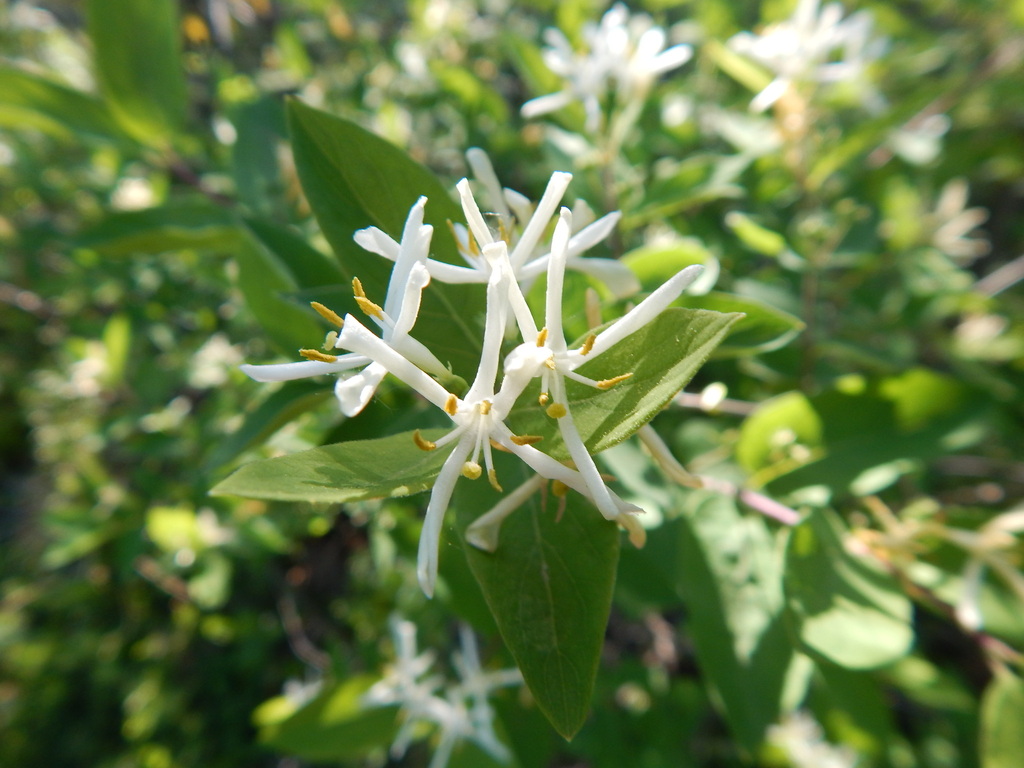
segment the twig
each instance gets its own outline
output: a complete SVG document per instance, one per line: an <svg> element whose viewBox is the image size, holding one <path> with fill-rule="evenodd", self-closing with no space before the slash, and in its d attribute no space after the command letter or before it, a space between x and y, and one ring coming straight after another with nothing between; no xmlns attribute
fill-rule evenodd
<svg viewBox="0 0 1024 768"><path fill-rule="evenodd" d="M324 671L330 668L331 664L330 656L316 647L306 634L304 625L293 596L287 592L278 600L278 609L289 646L297 657L319 671Z"/></svg>

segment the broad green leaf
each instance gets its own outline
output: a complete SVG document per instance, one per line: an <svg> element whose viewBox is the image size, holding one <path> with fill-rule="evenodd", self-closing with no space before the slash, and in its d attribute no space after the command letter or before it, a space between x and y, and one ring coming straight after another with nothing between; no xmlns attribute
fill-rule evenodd
<svg viewBox="0 0 1024 768"><path fill-rule="evenodd" d="M1015 768L1020 765L1024 750L1024 680L1008 671L998 672L985 691L982 701L980 741L981 768Z"/></svg>
<svg viewBox="0 0 1024 768"><path fill-rule="evenodd" d="M737 211L733 211L726 215L724 222L742 242L746 246L757 253L767 256L778 257L788 249L788 244L782 235L759 224L747 215Z"/></svg>
<svg viewBox="0 0 1024 768"><path fill-rule="evenodd" d="M583 439L592 453L597 453L626 439L662 409L666 403L685 386L742 315L675 308L670 308L646 325L598 357L577 369L580 374L598 380L607 379L629 372L633 376L603 392L572 381L567 382L568 406ZM516 408L508 420L518 434L545 435L543 450L558 459L569 457L556 432L556 426L537 403L534 390L528 390L519 401L528 405Z"/></svg>
<svg viewBox="0 0 1024 768"><path fill-rule="evenodd" d="M102 102L94 97L43 77L11 67L0 67L0 126L15 128L31 127L58 135L85 135L110 141L122 141L126 139Z"/></svg>
<svg viewBox="0 0 1024 768"><path fill-rule="evenodd" d="M562 736L570 740L587 718L610 608L620 537L617 527L604 519L592 505L574 492L561 499L546 493L536 493L504 522L496 552L485 553L464 542L466 556L504 639L541 710ZM459 481L453 501L460 537L473 521L503 497L482 480L474 482ZM506 491L510 491L531 475L516 457L499 454L497 471Z"/></svg>
<svg viewBox="0 0 1024 768"><path fill-rule="evenodd" d="M163 253L185 249L204 249L226 251L234 248L243 236L233 213L206 203L193 203L182 205L168 205L137 211L110 214L98 224L74 240L74 246L92 249L109 256L122 256L137 253Z"/></svg>
<svg viewBox="0 0 1024 768"><path fill-rule="evenodd" d="M172 0L151 0L141 3L136 0L89 0L86 5L87 25L92 44L97 77L112 114L127 132L142 143L158 147L167 145L184 124L187 102L183 65L181 57L178 4Z"/></svg>
<svg viewBox="0 0 1024 768"><path fill-rule="evenodd" d="M268 700L253 714L256 725L260 728L259 741L267 747L311 761L355 760L365 756L372 751L387 749L399 730L398 707L363 707L360 699L377 679L367 676L357 676L327 687L312 701L296 710L284 697Z"/></svg>
<svg viewBox="0 0 1024 768"><path fill-rule="evenodd" d="M287 183L282 172L280 153L287 136L283 100L276 96L267 96L239 105L231 115L237 136L231 148L231 170L238 199L254 214L271 220L283 218L287 213L288 197Z"/></svg>
<svg viewBox="0 0 1024 768"><path fill-rule="evenodd" d="M292 381L285 383L251 412L246 414L241 426L231 434L215 444L204 463L207 468L213 469L226 464L247 449L259 444L295 417L315 407L333 396L331 388L316 381Z"/></svg>
<svg viewBox="0 0 1024 768"><path fill-rule="evenodd" d="M756 299L718 292L711 292L701 296L684 296L676 303L682 306L726 313L741 313L745 315L743 323L731 333L713 353L715 357L733 357L773 351L786 345L798 336L806 325L799 318Z"/></svg>
<svg viewBox="0 0 1024 768"><path fill-rule="evenodd" d="M434 227L431 250L434 258L462 264L448 222L462 220L462 212L436 177L391 144L348 121L321 112L296 101L289 102L288 117L296 166L304 191L323 232L337 255L346 282L358 276L370 298L382 304L391 269L391 262L354 244L353 235L356 230L374 225L399 241L409 211L420 196L428 196L424 219ZM461 376L471 378L477 367L482 334L481 323L485 293L479 285L447 285L435 281L425 292L414 334ZM334 309L339 312L356 311L354 301L346 294Z"/></svg>
<svg viewBox="0 0 1024 768"><path fill-rule="evenodd" d="M792 531L786 551L785 588L788 608L796 632L805 648L811 653L848 669L872 669L894 662L907 654L913 639L911 602L903 593L897 580L876 563L848 552L844 547L842 524L832 513L816 512Z"/></svg>
<svg viewBox="0 0 1024 768"><path fill-rule="evenodd" d="M287 228L254 218L248 218L244 223L259 242L271 253L275 255L278 262L288 271L290 278L298 289L315 289L326 286L334 287L346 281L336 262L312 246L296 232Z"/></svg>
<svg viewBox="0 0 1024 768"><path fill-rule="evenodd" d="M691 494L682 519L677 585L687 609L687 634L692 639L700 668L708 680L731 729L743 748L752 754L760 745L766 728L778 718L791 666L797 661L784 623L781 564L775 541L761 517L741 515L734 501L723 496L699 492Z"/></svg>
<svg viewBox="0 0 1024 768"><path fill-rule="evenodd" d="M250 311L262 327L265 334L283 352L298 360L297 350L303 348L315 348L320 346L329 327L311 310L288 296L297 289L294 278L276 255L254 238L250 237L245 239L235 251L234 257L238 267L237 281Z"/></svg>
<svg viewBox="0 0 1024 768"><path fill-rule="evenodd" d="M391 496L405 496L425 490L432 486L448 452L440 450L425 452L417 447L410 432L371 440L361 440L324 446L285 456L255 461L243 466L211 490L212 495L231 495L269 500L335 503ZM437 440L447 430L423 430L423 436L429 440Z"/></svg>
<svg viewBox="0 0 1024 768"><path fill-rule="evenodd" d="M970 392L962 383L924 369L914 369L898 376L873 379L852 375L838 380L833 389L810 398L798 393L787 393L765 403L744 423L737 452L741 463L754 474L753 483L767 485L773 493L783 494L811 485L823 485L837 494L852 491L860 494L878 492L923 461L963 448L982 438L984 401L970 396Z"/></svg>

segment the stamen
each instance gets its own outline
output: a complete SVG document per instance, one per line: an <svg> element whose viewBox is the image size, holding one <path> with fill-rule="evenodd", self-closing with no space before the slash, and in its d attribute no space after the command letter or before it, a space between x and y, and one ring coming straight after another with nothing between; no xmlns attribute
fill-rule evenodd
<svg viewBox="0 0 1024 768"><path fill-rule="evenodd" d="M336 313L321 303L313 301L310 306L327 321L341 328L343 325L343 319Z"/></svg>
<svg viewBox="0 0 1024 768"><path fill-rule="evenodd" d="M325 349L329 350L335 348L338 336L338 331L331 331L327 333L323 347Z"/></svg>
<svg viewBox="0 0 1024 768"><path fill-rule="evenodd" d="M557 419L564 417L567 413L566 407L560 403L553 403L547 407L546 412L547 415L552 418Z"/></svg>
<svg viewBox="0 0 1024 768"><path fill-rule="evenodd" d="M413 440L417 447L425 451L431 451L436 449L437 445L433 442L426 439L421 436L420 430L416 429L413 434Z"/></svg>
<svg viewBox="0 0 1024 768"><path fill-rule="evenodd" d="M449 394L444 406L445 412L451 416L456 415L458 407L458 398L453 394Z"/></svg>
<svg viewBox="0 0 1024 768"><path fill-rule="evenodd" d="M606 390L619 383L631 377L633 375L631 372L610 379L602 380L597 382L596 386L602 390Z"/></svg>
<svg viewBox="0 0 1024 768"><path fill-rule="evenodd" d="M379 319L383 319L383 309L378 305L368 299L357 295L355 299L361 310L368 315Z"/></svg>
<svg viewBox="0 0 1024 768"><path fill-rule="evenodd" d="M535 444L543 440L543 436L529 435L513 435L509 438L515 445L522 446Z"/></svg>
<svg viewBox="0 0 1024 768"><path fill-rule="evenodd" d="M508 453L511 451L508 448L494 440L493 438L489 438L489 443L493 449ZM513 437L513 442L515 439Z"/></svg>
<svg viewBox="0 0 1024 768"><path fill-rule="evenodd" d="M550 396L548 392L541 392L538 398L539 405L544 406L549 402Z"/></svg>
<svg viewBox="0 0 1024 768"><path fill-rule="evenodd" d="M560 498L565 497L570 489L568 485L558 480L552 480L551 485L551 491L553 495Z"/></svg>
<svg viewBox="0 0 1024 768"><path fill-rule="evenodd" d="M551 357L544 361L544 365L551 370L557 370L557 364L554 359L554 357Z"/></svg>
<svg viewBox="0 0 1024 768"><path fill-rule="evenodd" d="M504 241L507 245L511 246L512 235L508 228L506 227L504 219L499 216L499 225L498 227L500 239Z"/></svg>
<svg viewBox="0 0 1024 768"><path fill-rule="evenodd" d="M362 298L366 298L366 295L360 280L355 276L352 281L353 292L356 297Z"/></svg>
<svg viewBox="0 0 1024 768"><path fill-rule="evenodd" d="M490 469L488 472L488 480L490 484L494 489L500 493L503 493L503 489L499 483L497 477L496 470Z"/></svg>
<svg viewBox="0 0 1024 768"><path fill-rule="evenodd" d="M338 358L336 356L323 353L318 350L310 349L301 349L299 352L301 356L309 360L332 363L336 362Z"/></svg>
<svg viewBox="0 0 1024 768"><path fill-rule="evenodd" d="M490 413L492 405L491 401L485 400L477 405L478 412L482 415L486 415Z"/></svg>
<svg viewBox="0 0 1024 768"><path fill-rule="evenodd" d="M580 354L584 356L588 354L592 349L596 340L596 334L591 334L587 336L580 350Z"/></svg>
<svg viewBox="0 0 1024 768"><path fill-rule="evenodd" d="M472 480L478 479L482 474L482 467L477 463L472 461L468 461L463 464L461 471L461 474L465 477Z"/></svg>
<svg viewBox="0 0 1024 768"><path fill-rule="evenodd" d="M537 347L543 347L545 344L548 337L548 329L545 327L540 330L537 337L536 342Z"/></svg>

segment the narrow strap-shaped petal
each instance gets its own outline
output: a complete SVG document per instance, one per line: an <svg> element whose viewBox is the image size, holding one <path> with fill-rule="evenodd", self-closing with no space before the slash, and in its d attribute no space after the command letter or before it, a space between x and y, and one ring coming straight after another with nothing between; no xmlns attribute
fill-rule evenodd
<svg viewBox="0 0 1024 768"><path fill-rule="evenodd" d="M388 235L376 227L369 227L355 232L353 237L356 243L365 250L378 254L392 261L396 261L399 257L400 245Z"/></svg>
<svg viewBox="0 0 1024 768"><path fill-rule="evenodd" d="M493 398L495 382L500 361L500 350L505 328L508 306L508 296L510 276L502 270L495 270L488 283L487 290L484 336L480 361L476 376L465 399L470 402Z"/></svg>
<svg viewBox="0 0 1024 768"><path fill-rule="evenodd" d="M466 158L475 177L483 186L487 193L488 202L502 218L507 220L512 216L505 201L501 186L489 157L485 151L477 147L473 147L466 151Z"/></svg>
<svg viewBox="0 0 1024 768"><path fill-rule="evenodd" d="M262 382L268 382L287 381L350 370L363 366L371 361L365 356L357 354L340 355L336 362L331 363L311 360L280 364L255 365L245 364L239 366L240 370L254 380Z"/></svg>
<svg viewBox="0 0 1024 768"><path fill-rule="evenodd" d="M572 174L565 172L554 172L537 207L510 255L510 260L514 269L520 268L533 253L565 193L572 178Z"/></svg>
<svg viewBox="0 0 1024 768"><path fill-rule="evenodd" d="M405 277L405 281L400 292L394 284L396 276L392 275L392 285L389 285L387 302L385 308L385 313L394 318L393 335L406 335L414 325L419 312L423 291L430 281L430 274L428 269L422 262L416 262L411 265ZM399 267L396 262L396 272Z"/></svg>
<svg viewBox="0 0 1024 768"><path fill-rule="evenodd" d="M371 332L351 315L346 315L343 327L337 342L341 347L366 356L382 365L390 372L438 407L444 408L450 393L405 357Z"/></svg>
<svg viewBox="0 0 1024 768"><path fill-rule="evenodd" d="M473 195L468 179L464 178L457 183L456 188L459 194L461 205L471 233L481 247L493 242L494 238L484 219Z"/></svg>
<svg viewBox="0 0 1024 768"><path fill-rule="evenodd" d="M551 255L547 272L548 276L545 309L545 325L548 331L548 339L547 346L555 352L563 352L566 348L562 323L562 310L564 275L567 257L568 242L572 226L572 215L568 208L563 207L560 211L552 239Z"/></svg>
<svg viewBox="0 0 1024 768"><path fill-rule="evenodd" d="M577 360L577 365L602 353L645 325L671 304L699 275L703 268L702 265L691 265L680 271L629 312L606 329L597 335L590 354Z"/></svg>
<svg viewBox="0 0 1024 768"><path fill-rule="evenodd" d="M444 517L462 467L474 445L472 432L466 432L445 461L433 487L426 512L419 542L417 565L417 576L422 589L428 597L432 597L437 575L439 556L439 543Z"/></svg>
<svg viewBox="0 0 1024 768"><path fill-rule="evenodd" d="M544 478L540 474L536 474L512 491L504 496L497 504L470 524L466 530L465 537L466 541L479 549L489 552L496 552L501 525L505 519L523 504L534 493L538 490L544 482Z"/></svg>

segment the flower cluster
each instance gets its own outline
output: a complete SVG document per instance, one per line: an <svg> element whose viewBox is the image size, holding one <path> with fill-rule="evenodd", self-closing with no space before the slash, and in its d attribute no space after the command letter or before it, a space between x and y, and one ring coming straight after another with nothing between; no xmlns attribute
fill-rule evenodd
<svg viewBox="0 0 1024 768"><path fill-rule="evenodd" d="M555 111L576 101L583 102L587 117L586 127L591 134L599 128L602 118L602 105L611 92L622 102L641 102L658 76L687 62L692 57L692 47L682 44L665 48L667 33L644 14L630 15L625 5L618 3L603 16L599 24L588 23L583 30L584 50L577 51L563 33L554 27L545 30L544 60L550 70L563 78L565 85L561 91L536 98L525 103L522 108L523 117L530 118Z"/></svg>
<svg viewBox="0 0 1024 768"><path fill-rule="evenodd" d="M631 377L630 372L598 381L577 372L584 362L593 360L655 318L694 280L701 268L693 265L681 271L617 321L588 336L578 348L569 349L562 327L562 293L565 269L572 267L630 287L636 279L615 280L628 270L619 263L580 256L609 233L618 217L614 213L575 231L573 212L563 206L558 212L549 248L541 246L572 176L555 172L535 210L516 194L501 190L484 155L478 151L470 153L471 164L498 209L499 227L490 228L465 178L457 186L467 225L455 228L467 266L453 265L428 258L432 228L422 222L426 200L422 198L411 208L399 243L374 226L357 232L354 239L362 246L395 262L383 307L371 302L356 279L353 286L359 307L382 329L379 336L350 314L343 318L317 303L312 306L339 330L328 335L328 346L346 352L340 355L302 349L306 362L242 368L256 380L284 380L325 373L340 373L335 390L344 413L355 414L365 406L385 374L389 372L448 415L452 430L433 442L414 432L414 440L423 451L449 450L432 490L421 535L417 571L423 591L432 596L437 573L439 541L445 514L459 476L475 479L485 476L494 489L503 493L493 458L495 448L513 453L540 477L580 493L594 504L603 516L626 527L634 544L641 545L645 534L634 516L640 509L622 500L607 485L586 446L570 411L566 379L604 391ZM410 334L420 307L421 294L433 278L442 282L481 283L486 286L486 307L482 351L475 377L465 393L452 392L443 383L451 378L442 362ZM556 425L574 466L568 466L536 447L542 436L514 433L505 420L533 380L541 380L539 403ZM466 536L475 546L494 551L501 523L542 481L531 478L472 524ZM537 325L523 289L546 272L547 283L543 324ZM502 358L502 343L517 335L521 342ZM525 224L520 230L513 222L512 213Z"/></svg>
<svg viewBox="0 0 1024 768"><path fill-rule="evenodd" d="M820 0L800 0L791 19L770 26L758 34L743 31L729 40L730 47L762 64L775 74L774 79L751 102L751 109L758 112L768 109L793 87L809 83L828 83L857 81L868 64L880 55L885 41L871 37L871 17L863 11L843 19L841 6L836 2L820 9Z"/></svg>
<svg viewBox="0 0 1024 768"><path fill-rule="evenodd" d="M399 705L402 725L390 749L393 759L400 759L405 753L419 725L425 723L438 728L439 740L429 768L444 768L456 744L463 740L473 741L498 761L507 762L510 756L507 747L498 739L493 726L494 712L488 701L490 693L499 688L521 684L522 678L517 668L485 672L481 666L475 638L471 630L464 625L460 626L461 651L453 655L453 664L459 676L459 682L449 685L441 675L428 675L435 659L430 651L418 654L415 624L394 616L390 622L396 657L390 673L370 688L361 701L369 707Z"/></svg>

